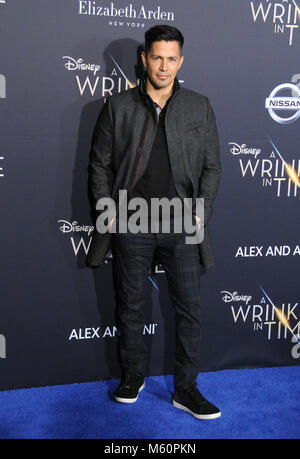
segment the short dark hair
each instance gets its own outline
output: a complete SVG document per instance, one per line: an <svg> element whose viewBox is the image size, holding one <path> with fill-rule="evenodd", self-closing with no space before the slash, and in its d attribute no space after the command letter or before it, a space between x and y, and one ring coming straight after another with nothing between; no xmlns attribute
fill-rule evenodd
<svg viewBox="0 0 300 459"><path fill-rule="evenodd" d="M145 53L147 54L151 47L153 42L160 41L177 41L179 44L181 52L184 42L184 38L181 32L177 28L167 25L156 25L151 28L145 32Z"/></svg>

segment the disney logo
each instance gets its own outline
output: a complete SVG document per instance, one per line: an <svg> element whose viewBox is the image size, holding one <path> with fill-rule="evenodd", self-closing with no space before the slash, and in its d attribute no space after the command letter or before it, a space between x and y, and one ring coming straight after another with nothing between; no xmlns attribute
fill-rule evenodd
<svg viewBox="0 0 300 459"><path fill-rule="evenodd" d="M96 64L84 63L82 58L80 58L76 60L71 57L67 56L63 56L63 59L68 59L68 61L64 64L65 68L69 71L78 70L87 70L92 71L95 76L98 71L99 71L101 66Z"/></svg>
<svg viewBox="0 0 300 459"><path fill-rule="evenodd" d="M94 229L94 226L82 225L77 225L77 223L79 222L75 221L71 223L67 221L63 220L58 220L59 223L62 222L62 224L59 229L64 233L75 232L87 232L89 236L90 234Z"/></svg>
<svg viewBox="0 0 300 459"><path fill-rule="evenodd" d="M234 155L238 155L242 154L246 155L250 154L255 156L255 159L261 153L261 149L250 148L246 148L246 144L238 145L237 143L231 142L228 144L233 146L232 147L230 150L230 152Z"/></svg>
<svg viewBox="0 0 300 459"><path fill-rule="evenodd" d="M233 292L233 293L226 291L222 291L220 292L225 294L224 295L222 298L222 300L226 303L234 301L242 301L248 304L248 303L252 298L252 296L244 295L237 295L238 292Z"/></svg>

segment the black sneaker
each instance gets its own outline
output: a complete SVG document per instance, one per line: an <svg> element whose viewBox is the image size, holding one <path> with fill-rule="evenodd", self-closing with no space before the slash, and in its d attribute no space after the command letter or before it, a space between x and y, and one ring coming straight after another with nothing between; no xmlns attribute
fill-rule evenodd
<svg viewBox="0 0 300 459"><path fill-rule="evenodd" d="M219 409L204 398L204 397L195 386L192 386L184 391L175 391L173 399L173 405L178 408L191 414L196 418L205 420L218 418L222 415Z"/></svg>
<svg viewBox="0 0 300 459"><path fill-rule="evenodd" d="M122 379L120 384L116 390L114 394L115 400L122 403L134 403L138 399L138 395L140 391L144 389L145 386L144 377L139 373L135 374L128 374Z"/></svg>

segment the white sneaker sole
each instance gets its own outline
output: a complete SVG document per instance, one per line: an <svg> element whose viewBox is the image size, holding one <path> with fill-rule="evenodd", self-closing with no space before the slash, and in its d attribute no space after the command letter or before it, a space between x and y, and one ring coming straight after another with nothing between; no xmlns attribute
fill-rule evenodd
<svg viewBox="0 0 300 459"><path fill-rule="evenodd" d="M203 420L215 419L221 416L221 412L210 414L204 415L200 415L193 412L191 410L175 401L174 399L173 402L173 406L184 411L189 413L193 416L198 419Z"/></svg>
<svg viewBox="0 0 300 459"><path fill-rule="evenodd" d="M115 396L115 399L117 402L130 404L136 402L138 398L139 393L136 398L123 398ZM144 389L145 387L145 381L142 386L139 388L138 393Z"/></svg>

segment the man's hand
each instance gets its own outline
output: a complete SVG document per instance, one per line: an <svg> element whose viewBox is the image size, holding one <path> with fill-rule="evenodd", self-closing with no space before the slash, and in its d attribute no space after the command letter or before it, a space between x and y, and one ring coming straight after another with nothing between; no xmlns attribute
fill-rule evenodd
<svg viewBox="0 0 300 459"><path fill-rule="evenodd" d="M195 221L196 219L197 229L200 230L201 226L201 221L200 217L199 217L196 215L194 215Z"/></svg>
<svg viewBox="0 0 300 459"><path fill-rule="evenodd" d="M114 216L110 222L109 222L108 226L108 230L111 231L113 224L115 220L115 218Z"/></svg>

